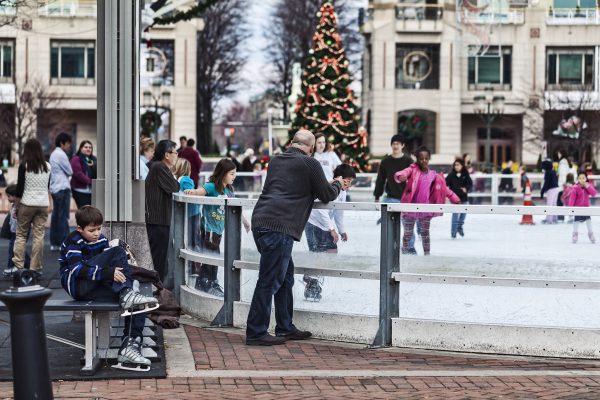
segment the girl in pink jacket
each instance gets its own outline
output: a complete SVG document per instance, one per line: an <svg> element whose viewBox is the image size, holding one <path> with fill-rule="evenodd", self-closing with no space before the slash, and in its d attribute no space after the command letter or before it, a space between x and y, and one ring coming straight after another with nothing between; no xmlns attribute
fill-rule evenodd
<svg viewBox="0 0 600 400"><path fill-rule="evenodd" d="M417 161L407 168L398 172L394 176L395 182L407 182L402 196L401 203L438 204L444 204L447 197L455 204L460 203L460 200L454 192L447 187L444 177L428 167L431 154L427 147L421 146L417 151ZM413 234L415 223L417 224L417 231L421 235L424 254L429 256L430 252L430 223L432 218L443 215L440 213L424 212L408 212L402 214L405 229L403 238L402 247L403 253L407 252L409 241Z"/></svg>
<svg viewBox="0 0 600 400"><path fill-rule="evenodd" d="M595 196L597 192L592 184L589 183L585 171L578 174L577 181L579 182L573 186L568 196L567 206L572 207L590 207L590 202L589 198ZM589 216L575 216L573 226L572 242L577 244L578 236L578 228L581 223L586 222L588 232L588 236L591 243L595 243L595 237L592 230L591 217Z"/></svg>

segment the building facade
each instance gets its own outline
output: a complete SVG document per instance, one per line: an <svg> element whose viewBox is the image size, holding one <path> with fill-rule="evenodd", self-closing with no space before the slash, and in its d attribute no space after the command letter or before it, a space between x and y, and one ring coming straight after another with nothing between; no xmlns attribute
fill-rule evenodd
<svg viewBox="0 0 600 400"><path fill-rule="evenodd" d="M77 144L86 139L96 145L96 45L97 15L96 0L53 0L39 1L31 0L28 5L17 10L7 5L0 8L0 115L4 116L0 123L0 158L5 159L11 164L17 162L19 132L23 130L19 116L23 113L23 120L33 120L27 136L34 135L40 140L47 154L52 150L55 136L62 131L70 133ZM152 125L151 135L158 139L194 134L196 119L196 42L197 22L193 20L150 30L150 47L156 46L156 53L144 43L140 52L141 75L140 84L141 115L146 111L157 111L162 123ZM161 61L160 74L153 72L146 62L148 58ZM14 15L18 18L12 23L2 26L1 17ZM37 100L27 105L31 97ZM48 101L37 101L44 97ZM26 137L19 139L23 144Z"/></svg>
<svg viewBox="0 0 600 400"><path fill-rule="evenodd" d="M389 138L396 133L403 133L410 141L409 146L426 145L432 149L434 163L449 165L458 154L469 153L477 161L484 162L489 151L489 162L496 166L511 159L533 165L539 157L562 147L578 161L595 159L598 134L600 43L600 12L594 0L505 0L444 2L432 0L371 0L362 29L365 39L362 106L364 119L370 129L372 154L383 155L389 151Z"/></svg>

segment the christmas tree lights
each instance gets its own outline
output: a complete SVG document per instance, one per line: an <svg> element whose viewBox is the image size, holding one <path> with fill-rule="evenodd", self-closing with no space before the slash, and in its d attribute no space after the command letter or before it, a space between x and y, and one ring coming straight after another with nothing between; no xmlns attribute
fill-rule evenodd
<svg viewBox="0 0 600 400"><path fill-rule="evenodd" d="M290 132L291 137L301 128L307 129L315 134L323 133L333 148L345 162L349 164L359 172L365 172L369 170L369 161L368 134L365 129L359 126L360 117L354 99L348 67L349 63L346 57L341 38L337 30L337 18L333 5L326 0L317 14L319 20L317 28L313 38L313 45L305 64L302 76L302 92L296 104L296 117L293 122Z"/></svg>

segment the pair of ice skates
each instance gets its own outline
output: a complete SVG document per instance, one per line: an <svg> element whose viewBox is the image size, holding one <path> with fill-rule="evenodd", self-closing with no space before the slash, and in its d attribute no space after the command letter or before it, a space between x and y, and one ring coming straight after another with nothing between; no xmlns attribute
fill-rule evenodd
<svg viewBox="0 0 600 400"><path fill-rule="evenodd" d="M142 351L143 341L142 337L134 337L130 334L123 339L118 355L117 362L112 368L126 370L146 372L150 370L151 361L142 355ZM119 299L119 303L123 311L120 316L124 317L149 312L159 307L158 301L154 297L146 296L130 288L125 288L120 292ZM110 247L121 246L127 254L129 265L138 266L134 255L128 244L121 240L116 239L110 242Z"/></svg>

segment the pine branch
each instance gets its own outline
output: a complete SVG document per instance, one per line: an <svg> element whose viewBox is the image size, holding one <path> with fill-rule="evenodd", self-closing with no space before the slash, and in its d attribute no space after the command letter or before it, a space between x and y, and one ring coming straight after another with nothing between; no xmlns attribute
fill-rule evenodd
<svg viewBox="0 0 600 400"><path fill-rule="evenodd" d="M203 15L206 10L221 0L206 0L206 1L190 8L189 10L181 12L175 12L173 15L156 18L152 26L157 25L166 25L179 22L180 21L187 21L194 18L199 18Z"/></svg>

